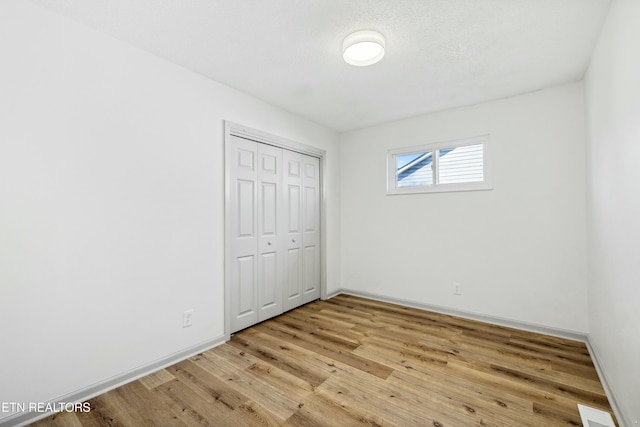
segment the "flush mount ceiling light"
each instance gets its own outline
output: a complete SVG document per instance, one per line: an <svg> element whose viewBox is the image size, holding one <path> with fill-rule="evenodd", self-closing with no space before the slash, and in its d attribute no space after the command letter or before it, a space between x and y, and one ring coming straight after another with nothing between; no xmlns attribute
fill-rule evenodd
<svg viewBox="0 0 640 427"><path fill-rule="evenodd" d="M381 60L385 52L385 39L383 35L375 31L367 30L363 30L351 34L346 37L343 42L343 57L346 62L352 65L359 66L365 66L374 64Z"/></svg>

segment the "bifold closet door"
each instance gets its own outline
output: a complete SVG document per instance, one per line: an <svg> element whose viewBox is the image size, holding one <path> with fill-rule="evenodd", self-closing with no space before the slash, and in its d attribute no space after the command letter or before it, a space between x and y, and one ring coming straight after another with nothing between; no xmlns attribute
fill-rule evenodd
<svg viewBox="0 0 640 427"><path fill-rule="evenodd" d="M303 155L302 172L303 193L302 206L303 241L302 250L302 276L303 303L307 303L320 297L320 179L319 158Z"/></svg>
<svg viewBox="0 0 640 427"><path fill-rule="evenodd" d="M320 294L320 235L319 231L320 201L319 159L284 149L283 155L284 171L284 179L283 186L286 209L286 252L285 259L286 271L284 309L288 310L319 298Z"/></svg>
<svg viewBox="0 0 640 427"><path fill-rule="evenodd" d="M289 310L303 304L303 277L302 273L303 255L303 235L302 231L303 223L303 190L302 181L303 155L284 149L283 156L284 171L283 176L283 188L286 213L285 246L286 253L285 258L285 282L284 309Z"/></svg>
<svg viewBox="0 0 640 427"><path fill-rule="evenodd" d="M319 159L288 150L231 135L229 147L229 210L230 220L227 235L230 240L229 271L230 332L235 332L316 299L320 297L320 236L319 232L320 210L320 200Z"/></svg>
<svg viewBox="0 0 640 427"><path fill-rule="evenodd" d="M258 273L257 282L258 322L283 313L282 295L283 291L283 238L282 233L284 216L281 186L282 154L283 149L264 144L258 144L258 202L257 207L258 229Z"/></svg>
<svg viewBox="0 0 640 427"><path fill-rule="evenodd" d="M230 268L230 323L231 331L236 331L282 313L283 253L281 239L278 235L283 221L280 171L282 167L282 150L271 146L232 136L231 151L231 169L229 173L231 184L230 205L230 229L229 235L231 239Z"/></svg>

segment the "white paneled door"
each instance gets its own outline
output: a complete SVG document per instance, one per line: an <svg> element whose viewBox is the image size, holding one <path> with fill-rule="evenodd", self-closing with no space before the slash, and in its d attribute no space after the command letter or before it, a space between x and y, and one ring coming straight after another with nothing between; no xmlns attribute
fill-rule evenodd
<svg viewBox="0 0 640 427"><path fill-rule="evenodd" d="M229 176L230 229L228 233L230 241L229 265L230 297L230 332L234 332L316 299L320 297L320 236L319 232L320 200L319 159L314 157L232 135L229 146L230 153Z"/></svg>
<svg viewBox="0 0 640 427"><path fill-rule="evenodd" d="M302 266L303 260L302 251L303 236L302 229L303 225L302 212L302 171L303 155L289 150L284 150L283 155L284 172L283 179L284 206L286 210L285 233L285 260L284 305L285 310L289 310L303 304L302 291Z"/></svg>
<svg viewBox="0 0 640 427"><path fill-rule="evenodd" d="M281 231L282 227L281 210L282 201L281 188L282 149L264 144L256 143L258 155L258 192L257 203L258 233L258 256L257 295L258 322L282 313L282 265Z"/></svg>
<svg viewBox="0 0 640 427"><path fill-rule="evenodd" d="M257 228L257 183L258 179L257 168L257 143L247 140L233 137L231 163L229 173L231 185L230 198L231 209L229 238L231 239L232 257L229 280L233 285L230 296L231 308L231 325L233 329L238 330L258 322L257 303L257 253L258 249Z"/></svg>
<svg viewBox="0 0 640 427"><path fill-rule="evenodd" d="M302 205L302 247L303 251L302 256L302 295L303 303L307 303L320 297L320 234L319 230L320 218L320 201L319 160L318 158L307 156L303 156L302 163L302 186L303 190Z"/></svg>

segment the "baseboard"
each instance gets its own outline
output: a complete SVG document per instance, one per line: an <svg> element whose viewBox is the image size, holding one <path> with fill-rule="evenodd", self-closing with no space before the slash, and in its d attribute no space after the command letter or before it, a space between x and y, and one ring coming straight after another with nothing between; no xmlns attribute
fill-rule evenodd
<svg viewBox="0 0 640 427"><path fill-rule="evenodd" d="M624 413L618 404L615 397L616 393L610 382L607 379L606 372L603 365L599 361L598 353L595 348L591 343L589 335L587 338L586 344L589 352L594 363L596 370L604 389L617 421L620 427L632 426L632 420L624 416Z"/></svg>
<svg viewBox="0 0 640 427"><path fill-rule="evenodd" d="M523 330L587 343L587 335L584 333L525 322L460 310L445 307L385 296L367 292L355 291L347 289L341 289L332 293L331 297L341 294L346 294L400 305L468 319Z"/></svg>
<svg viewBox="0 0 640 427"><path fill-rule="evenodd" d="M327 300L332 298L342 293L348 293L347 291L342 289L338 289L338 290L327 294L324 298L321 299L326 300Z"/></svg>
<svg viewBox="0 0 640 427"><path fill-rule="evenodd" d="M94 397L167 367L186 359L192 356L215 347L222 344L226 341L224 335L210 340L206 341L134 369L107 379L71 393L65 395L46 403L54 404L60 402L84 402ZM19 427L24 426L54 414L54 412L40 413L29 412L12 415L6 418L0 419L0 426L13 427Z"/></svg>

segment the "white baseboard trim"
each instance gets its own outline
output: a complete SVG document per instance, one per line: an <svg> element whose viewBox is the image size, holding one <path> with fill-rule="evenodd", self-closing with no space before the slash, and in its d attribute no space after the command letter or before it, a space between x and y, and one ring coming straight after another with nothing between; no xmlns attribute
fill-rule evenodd
<svg viewBox="0 0 640 427"><path fill-rule="evenodd" d="M224 336L220 336L172 354L147 364L99 382L84 388L65 395L46 403L54 404L60 402L84 402L94 397L167 367L200 353L222 344L226 341ZM0 426L7 427L20 427L25 426L54 414L54 412L41 413L28 412L24 413L18 413L0 420Z"/></svg>
<svg viewBox="0 0 640 427"><path fill-rule="evenodd" d="M598 353L592 344L589 337L587 337L586 345L595 367L599 378L602 384L617 421L620 427L632 426L632 420L629 418L624 416L624 413L615 398L616 394L611 384L607 379L607 376L603 365L599 361Z"/></svg>
<svg viewBox="0 0 640 427"><path fill-rule="evenodd" d="M332 298L342 293L348 293L347 291L342 289L338 289L338 290L327 294L322 300L327 300Z"/></svg>
<svg viewBox="0 0 640 427"><path fill-rule="evenodd" d="M445 307L385 296L367 292L355 291L347 289L341 289L332 293L331 297L341 294L346 294L414 308L483 322L501 326L563 338L583 342L587 342L587 334L585 333L557 328L514 320L493 316L460 310Z"/></svg>

